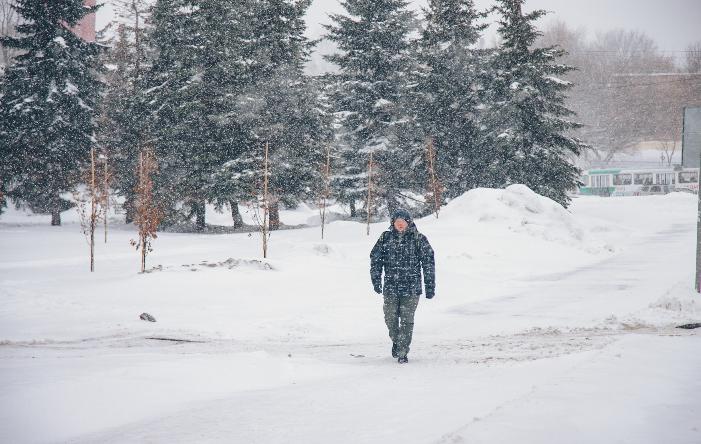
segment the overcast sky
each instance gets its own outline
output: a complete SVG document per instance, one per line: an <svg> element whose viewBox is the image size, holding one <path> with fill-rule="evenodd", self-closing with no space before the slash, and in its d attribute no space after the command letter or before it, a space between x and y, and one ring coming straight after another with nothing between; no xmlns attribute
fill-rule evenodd
<svg viewBox="0 0 701 444"><path fill-rule="evenodd" d="M592 36L595 32L618 28L643 31L656 41L661 51L683 51L688 44L701 39L701 0L526 0L525 10L544 9L551 12L543 21L556 19L563 20L573 28L584 27ZM314 0L308 14L308 34L312 37L319 37L323 32L322 23L328 23L327 13L343 13L339 0ZM102 27L110 20L112 13L108 0L105 0L106 5L98 15L98 28ZM493 0L474 0L479 9L486 9L493 4ZM426 4L427 0L413 0L412 5L417 9ZM494 31L490 28L485 40L489 42Z"/></svg>

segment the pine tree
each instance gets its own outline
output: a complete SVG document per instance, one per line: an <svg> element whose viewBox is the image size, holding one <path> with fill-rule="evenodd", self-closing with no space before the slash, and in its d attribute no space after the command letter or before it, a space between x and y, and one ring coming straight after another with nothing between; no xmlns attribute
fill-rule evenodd
<svg viewBox="0 0 701 444"><path fill-rule="evenodd" d="M324 143L330 139L331 131L328 113L322 105L318 82L303 75L303 69L313 44L304 35L305 28L303 17L310 2L270 1L256 3L253 23L260 24L250 29L254 38L246 38L256 44L247 48L241 44L252 61L244 78L249 82L237 84L237 106L229 112L237 116L236 123L248 131L249 140L231 153L235 155L216 173L211 195L214 200L220 202L254 199L259 189L263 145L267 142L269 148L271 207L271 228L276 229L279 223L277 208L280 202L292 205L311 194L311 186L317 179L318 172L316 168Z"/></svg>
<svg viewBox="0 0 701 444"><path fill-rule="evenodd" d="M314 188L320 180L318 167L324 147L330 142L332 134L328 115L319 105L320 100L316 82L296 73L292 70L282 70L259 87L263 94L257 94L258 106L255 120L252 128L257 139L269 143L270 183L271 200L272 204L270 221L271 229L279 228L278 204L283 203L289 206L297 204L301 200L311 200L314 196Z"/></svg>
<svg viewBox="0 0 701 444"><path fill-rule="evenodd" d="M140 153L145 142L146 120L143 82L144 74L150 63L147 56L148 50L145 38L147 26L146 22L149 16L146 0L127 0L120 4L118 19L112 24L116 26L116 36L101 42L108 48L104 55L104 63L107 68L105 79L106 89L102 102L98 139L115 172L114 190L123 197L127 223L132 223L136 210L134 206L138 181L137 173Z"/></svg>
<svg viewBox="0 0 701 444"><path fill-rule="evenodd" d="M557 47L534 48L533 44L539 35L534 22L544 15L546 11L538 10L525 14L521 11L524 0L498 0L496 9L501 16L498 30L502 43L493 56L492 62L495 75L487 90L489 107L485 114L488 142L493 149L494 162L489 172L493 186L523 183L538 193L565 205L570 201L566 191L576 188L579 171L569 160L587 146L578 139L568 136L568 131L581 126L577 123L567 119L574 114L564 105L566 92L572 84L557 77L574 69L569 66L556 62L565 52Z"/></svg>
<svg viewBox="0 0 701 444"><path fill-rule="evenodd" d="M148 37L150 47L155 54L145 78L144 99L148 109L147 139L153 146L155 156L159 162L159 169L154 178L154 196L168 213L165 223L178 223L195 215L197 228L203 229L205 224L205 189L215 154L208 149L210 121L204 104L203 72L201 65L203 52L202 43L203 24L200 2L185 0L158 0L155 4L151 16L151 26Z"/></svg>
<svg viewBox="0 0 701 444"><path fill-rule="evenodd" d="M342 3L347 15L332 15L333 24L326 27L328 31L327 37L338 45L340 52L326 58L340 68L332 98L341 123L341 157L343 169L334 179L334 188L344 188L344 196L353 207L356 200L363 199L367 191L367 169L369 154L374 153L375 162L379 170L378 190L380 201L392 211L398 206L399 192L407 183L407 157L401 137L402 106L412 62L409 53L410 46L409 35L415 20L413 12L407 9L408 2L403 0L347 0Z"/></svg>
<svg viewBox="0 0 701 444"><path fill-rule="evenodd" d="M301 75L304 67L315 44L305 36L306 26L304 16L313 0L265 0L256 2L254 7L255 15L254 30L257 43L256 58L259 64L258 81L261 77L266 77L281 68L291 70L295 73Z"/></svg>
<svg viewBox="0 0 701 444"><path fill-rule="evenodd" d="M218 145L222 147L220 165L215 168L208 190L208 199L220 208L227 204L231 209L235 227L241 226L243 222L238 211L238 202L251 200L256 191L253 184L258 177L261 152L260 143L251 129L253 109L257 109L255 96L260 92L259 85L286 61L290 51L283 51L283 24L287 21L289 27L299 26L298 10L286 8L292 4L286 2L278 15L273 14L272 5L280 2L241 1L234 4L213 1L204 2L203 11L208 18L205 34L206 45L204 82L209 86L207 96L218 98L211 104L210 111L218 123ZM293 42L289 47L299 50Z"/></svg>
<svg viewBox="0 0 701 444"><path fill-rule="evenodd" d="M418 46L418 58L421 63L415 90L417 97L415 104L417 119L423 131L423 137L432 140L437 159L436 173L447 187L446 197L454 197L470 189L483 184L481 174L489 160L479 130L479 114L483 98L481 94L484 80L483 51L474 48L486 26L477 22L485 17L486 13L476 11L473 0L430 0L425 13L425 25ZM414 155L419 171L415 174L425 177L425 142Z"/></svg>
<svg viewBox="0 0 701 444"><path fill-rule="evenodd" d="M70 203L60 196L68 191L80 180L79 172L89 159L90 148L95 142L95 117L101 86L98 76L100 69L99 58L100 48L97 44L84 41L70 31L82 18L97 9L84 7L82 0L54 0L50 2L38 2L34 0L17 0L14 7L22 18L22 24L17 27L18 37L1 37L2 45L22 52L7 69L0 85L0 119L3 123L0 133L0 156L2 160L3 183L12 198L28 204L34 211L52 213L52 225L60 225L60 211L70 208Z"/></svg>
<svg viewBox="0 0 701 444"><path fill-rule="evenodd" d="M156 3L153 15L154 28L151 37L157 55L149 75L149 102L153 108L152 128L162 166L156 181L162 197L169 201L172 209L181 201L196 217L196 228L204 228L204 203L212 202L220 206L226 203L235 208L242 192L232 191L230 183L214 182L246 173L234 169L248 166L255 157L260 144L255 131L268 119L274 125L290 128L281 121L282 115L270 120L271 110L288 112L287 121L293 122L292 113L278 104L268 107L257 107L284 70L293 84L297 84L304 64L312 45L304 35L304 14L311 1L280 0L225 2L214 0L161 0ZM262 114L249 118L256 109Z"/></svg>

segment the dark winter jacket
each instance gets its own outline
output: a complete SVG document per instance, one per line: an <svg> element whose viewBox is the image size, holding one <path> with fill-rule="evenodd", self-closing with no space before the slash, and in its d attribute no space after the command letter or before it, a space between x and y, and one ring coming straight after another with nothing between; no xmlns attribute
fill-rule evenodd
<svg viewBox="0 0 701 444"><path fill-rule="evenodd" d="M381 290L384 295L394 295L401 296L422 294L421 275L422 269L427 298L432 298L435 293L435 273L434 252L426 237L418 231L407 212L399 209L392 217L390 230L383 232L370 253L371 265L370 272L373 286L377 291ZM408 227L402 234L394 228L394 222L397 217L400 217L408 222ZM381 285L383 270L384 272L384 285Z"/></svg>

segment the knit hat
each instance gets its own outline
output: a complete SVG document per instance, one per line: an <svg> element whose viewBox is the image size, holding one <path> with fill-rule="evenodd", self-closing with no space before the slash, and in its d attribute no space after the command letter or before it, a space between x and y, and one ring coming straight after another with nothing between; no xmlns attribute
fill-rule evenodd
<svg viewBox="0 0 701 444"><path fill-rule="evenodd" d="M412 219L410 214L407 210L403 209L397 209L393 214L391 218L392 225L396 219L402 219L406 221L408 223L412 222Z"/></svg>

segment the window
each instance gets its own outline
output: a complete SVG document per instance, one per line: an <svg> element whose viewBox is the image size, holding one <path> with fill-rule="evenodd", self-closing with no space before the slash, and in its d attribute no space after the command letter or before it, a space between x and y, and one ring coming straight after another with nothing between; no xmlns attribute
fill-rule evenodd
<svg viewBox="0 0 701 444"><path fill-rule="evenodd" d="M639 185L652 185L653 183L653 174L651 173L638 173L634 174L634 184Z"/></svg>
<svg viewBox="0 0 701 444"><path fill-rule="evenodd" d="M611 184L611 176L609 175L592 175L591 178L592 184L590 185L594 188L602 188L609 187Z"/></svg>
<svg viewBox="0 0 701 444"><path fill-rule="evenodd" d="M613 177L613 184L618 186L619 185L631 185L632 183L632 174L615 174Z"/></svg>
<svg viewBox="0 0 701 444"><path fill-rule="evenodd" d="M698 181L698 173L694 171L688 171L684 172L680 172L679 175L679 182L680 184L685 183L697 183Z"/></svg>
<svg viewBox="0 0 701 444"><path fill-rule="evenodd" d="M670 185L675 183L675 174L673 173L657 173L656 176L657 184L664 185Z"/></svg>

